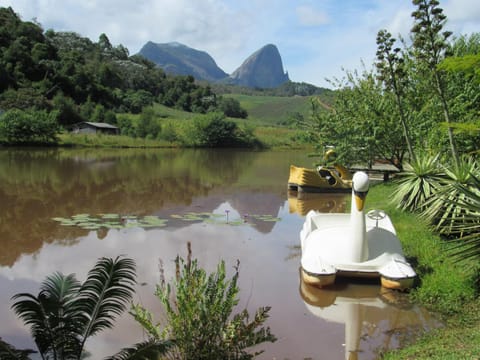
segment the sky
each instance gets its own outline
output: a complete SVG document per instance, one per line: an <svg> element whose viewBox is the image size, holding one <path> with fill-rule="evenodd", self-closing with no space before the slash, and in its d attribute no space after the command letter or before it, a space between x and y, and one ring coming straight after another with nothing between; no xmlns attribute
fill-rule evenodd
<svg viewBox="0 0 480 360"><path fill-rule="evenodd" d="M246 58L267 44L276 44L282 58L283 66L292 81L308 83L324 87L331 87L329 80L342 78L346 71L362 70L363 66L370 70L374 60L376 49L376 35L379 30L386 29L396 38L402 37L408 40L412 22L411 12L415 9L410 0L0 0L0 7L11 7L25 21L37 21L46 30L73 31L96 42L100 34L105 33L114 47L120 44L128 48L131 55L138 53L142 46L149 41L159 43L178 42L211 55L221 69L230 74L236 70ZM445 30L453 31L455 36L480 32L480 0L440 0L440 5L448 19Z"/></svg>

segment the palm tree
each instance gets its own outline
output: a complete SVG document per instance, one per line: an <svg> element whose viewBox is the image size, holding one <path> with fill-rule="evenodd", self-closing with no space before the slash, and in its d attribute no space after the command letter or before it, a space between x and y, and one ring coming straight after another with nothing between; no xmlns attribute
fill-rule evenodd
<svg viewBox="0 0 480 360"><path fill-rule="evenodd" d="M29 360L29 354L36 353L35 351L29 349L27 350L20 350L16 349L9 344L5 342L0 338L0 359L5 360Z"/></svg>
<svg viewBox="0 0 480 360"><path fill-rule="evenodd" d="M75 360L80 359L87 339L105 329L112 328L116 316L120 315L131 301L135 283L135 262L131 259L118 257L114 260L107 258L99 259L93 269L89 271L86 281L82 284L71 274L66 276L60 273L55 273L43 280L38 296L27 293L16 294L13 299L18 300L11 306L16 314L22 319L25 324L30 326L31 333L43 360Z"/></svg>

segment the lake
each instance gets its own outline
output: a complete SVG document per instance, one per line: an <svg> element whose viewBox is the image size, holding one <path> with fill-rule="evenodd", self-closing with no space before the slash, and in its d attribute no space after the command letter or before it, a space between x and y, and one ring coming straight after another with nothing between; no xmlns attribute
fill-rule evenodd
<svg viewBox="0 0 480 360"><path fill-rule="evenodd" d="M240 260L239 285L241 289L239 309L247 308L252 316L259 306L272 306L267 324L278 338L277 342L260 346L266 351L258 359L346 359L353 353L360 359L375 359L381 350L397 347L420 332L439 325L426 310L407 302L404 294L387 291L375 283L340 283L332 289L322 290L305 286L299 278L300 249L299 233L308 209L332 212L347 212L350 195L288 194L287 185L290 164L311 167L315 161L299 151L269 151L157 149L153 150L121 149L98 150L92 149L0 149L0 305L0 338L20 348L35 348L28 331L10 309L12 295L22 292L38 293L40 282L57 270L65 274L75 273L82 282L99 257L125 255L136 260L138 285L134 300L158 315L157 321L162 321L160 301L152 294L160 278L159 265L163 266L167 281L174 277L174 260L177 255L187 257L187 242L191 243L193 255L207 271L212 272L222 258L233 274L233 266ZM101 359L145 338L140 326L127 314L117 321L114 329L105 331L87 342L87 349L93 359Z"/></svg>

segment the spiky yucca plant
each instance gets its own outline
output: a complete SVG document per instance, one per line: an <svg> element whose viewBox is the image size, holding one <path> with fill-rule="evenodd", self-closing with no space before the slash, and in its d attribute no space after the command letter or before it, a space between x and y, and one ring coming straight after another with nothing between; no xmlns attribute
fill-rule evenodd
<svg viewBox="0 0 480 360"><path fill-rule="evenodd" d="M262 326L268 317L269 307L260 307L250 321L247 309L232 316L235 307L239 301L237 297L239 290L237 283L239 274L238 263L232 279L227 279L224 261L220 262L215 272L208 274L200 268L196 259L191 260L190 250L186 261L178 256L176 260L176 279L173 284L162 282L157 286L156 295L160 300L166 312L167 320L163 327L159 323L154 323L152 314L140 305L133 305L132 314L149 335L149 340L133 347L111 359L141 359L131 356L136 348L164 346L164 340L172 339L168 353L164 358L175 359L251 359L262 352L249 353L247 348L266 342L273 342L277 339L271 334L270 329ZM161 358L158 353L156 358Z"/></svg>
<svg viewBox="0 0 480 360"><path fill-rule="evenodd" d="M463 211L463 215L460 222L457 217L446 219L444 226L448 227L448 231L455 236L453 249L453 254L463 260L474 260L476 264L480 259L480 174L475 175L472 174L468 186L460 183L455 183L453 187L456 193L460 194L455 202L455 206L460 207Z"/></svg>
<svg viewBox="0 0 480 360"><path fill-rule="evenodd" d="M477 163L473 157L462 157L457 164L448 167L444 167L444 176L434 196L426 202L422 216L435 227L435 230L444 235L449 236L462 237L469 234L469 225L471 221L472 212L469 210L469 206L471 195L479 191L474 179L480 175L480 170Z"/></svg>
<svg viewBox="0 0 480 360"><path fill-rule="evenodd" d="M30 329L42 359L67 360L73 360L80 359L87 339L103 330L113 327L115 318L125 310L127 304L131 301L135 282L135 263L131 258L118 258L114 260L107 258L101 258L89 272L85 283L80 283L73 274L65 276L59 272L47 277L42 283L38 296L27 293L19 293L12 298L17 301L11 306L15 312Z"/></svg>
<svg viewBox="0 0 480 360"><path fill-rule="evenodd" d="M399 209L411 211L420 211L425 208L425 204L432 196L440 186L442 179L442 169L438 162L439 155L434 156L428 155L417 155L415 160L410 163L405 164L404 170L397 181L398 186L392 197L392 202L396 203Z"/></svg>

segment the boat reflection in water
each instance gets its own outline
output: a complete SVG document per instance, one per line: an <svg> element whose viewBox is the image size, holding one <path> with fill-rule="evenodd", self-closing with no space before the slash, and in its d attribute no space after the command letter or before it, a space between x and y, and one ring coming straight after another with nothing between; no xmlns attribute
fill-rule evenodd
<svg viewBox="0 0 480 360"><path fill-rule="evenodd" d="M347 202L351 197L349 192L348 194L342 193L305 193L294 191L289 191L288 194L289 214L297 213L299 215L304 216L311 210L315 210L324 213L345 213L347 206Z"/></svg>
<svg viewBox="0 0 480 360"><path fill-rule="evenodd" d="M327 288L318 288L304 283L300 275L300 294L308 310L314 315L329 322L345 324L345 360L370 359L375 358L379 351L397 348L402 344L402 340L410 339L416 335L432 328L440 326L440 322L433 318L424 310L406 301L406 294L383 288L377 284L369 282L338 282Z"/></svg>

